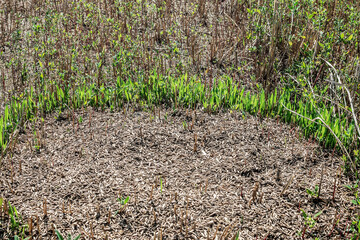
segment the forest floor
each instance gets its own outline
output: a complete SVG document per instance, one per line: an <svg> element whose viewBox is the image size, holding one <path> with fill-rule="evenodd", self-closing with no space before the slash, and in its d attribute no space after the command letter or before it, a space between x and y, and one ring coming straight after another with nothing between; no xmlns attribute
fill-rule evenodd
<svg viewBox="0 0 360 240"><path fill-rule="evenodd" d="M350 181L341 174L342 160L330 151L326 151L311 140L301 139L296 128L268 119L261 121L256 117L230 112L212 115L198 111L179 110L175 112L171 109L162 108L155 111L130 111L126 114L122 113L98 112L93 110L76 112L76 117L83 122L74 124L71 113L64 113L56 119L53 114L45 119L43 130L29 127L20 136L12 158L5 159L0 171L0 191L2 196L18 209L24 219L32 219L33 238L44 239L54 238L54 228L65 234L70 233L74 236L81 233L83 239L233 239L238 232L240 239L308 239L318 237L322 239L343 239L347 235L348 219L356 210L349 204L353 196L344 186ZM37 152L33 150L35 130L44 136L38 140L38 145L43 145ZM314 190L316 185L320 186L320 198L309 196L306 189Z"/></svg>

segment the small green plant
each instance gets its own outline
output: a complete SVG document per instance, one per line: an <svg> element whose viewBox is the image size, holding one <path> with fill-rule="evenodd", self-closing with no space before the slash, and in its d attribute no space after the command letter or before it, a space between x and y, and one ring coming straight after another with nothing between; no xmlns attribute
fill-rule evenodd
<svg viewBox="0 0 360 240"><path fill-rule="evenodd" d="M310 216L312 215L306 213L302 208L301 210L304 221L304 225L305 225L302 231L299 231L298 233L299 237L301 234L303 239L304 239L304 236L307 229L309 229L313 228L316 224L317 221L319 217L322 213L322 211L321 211L317 213L313 216Z"/></svg>
<svg viewBox="0 0 360 240"><path fill-rule="evenodd" d="M314 189L315 190L307 189L306 190L306 191L311 197L316 198L319 196L319 187L317 184Z"/></svg>
<svg viewBox="0 0 360 240"><path fill-rule="evenodd" d="M344 187L345 187L349 190L354 194L355 199L352 200L351 203L356 205L359 206L360 206L360 202L359 191L357 190L359 186L359 180L358 180L353 184L355 185L344 185Z"/></svg>
<svg viewBox="0 0 360 240"><path fill-rule="evenodd" d="M58 240L63 240L65 239L62 235L58 230L55 230L55 232L58 238ZM72 238L71 234L68 234L67 239L68 240L76 240L80 239L81 235L80 233L77 237L73 238Z"/></svg>
<svg viewBox="0 0 360 240"><path fill-rule="evenodd" d="M239 232L237 232L235 238L235 240L239 240Z"/></svg>
<svg viewBox="0 0 360 240"><path fill-rule="evenodd" d="M359 192L355 192L357 193L354 193L355 197L355 199L351 201L352 203L358 206L360 206L360 203Z"/></svg>
<svg viewBox="0 0 360 240"><path fill-rule="evenodd" d="M13 238L16 239L21 239L26 240L30 238L25 238L27 233L28 225L24 224L22 218L14 206L12 206L10 202L7 203L8 207L7 210L10 222L9 229L11 231L10 234L15 237ZM3 198L0 198L0 211L2 208L5 209L7 208L4 206L6 203ZM2 219L0 219L0 227L3 223L1 222ZM4 223L4 224L8 224L6 223Z"/></svg>
<svg viewBox="0 0 360 240"><path fill-rule="evenodd" d="M182 122L184 130L188 129L187 128L187 123L184 121Z"/></svg>
<svg viewBox="0 0 360 240"><path fill-rule="evenodd" d="M23 238L19 238L16 234L14 237L14 240L21 240L19 239L24 240L29 240L30 238L31 237Z"/></svg>
<svg viewBox="0 0 360 240"><path fill-rule="evenodd" d="M359 186L359 180L357 180L354 185L344 185L346 188L353 192L357 191L356 190Z"/></svg>
<svg viewBox="0 0 360 240"><path fill-rule="evenodd" d="M304 224L310 228L313 228L315 225L319 216L322 214L322 211L321 211L317 213L312 217L311 215L306 213L303 209L301 209L303 218L304 220Z"/></svg>
<svg viewBox="0 0 360 240"><path fill-rule="evenodd" d="M352 240L356 240L360 238L360 216L358 216L354 221L353 220L349 230L354 234L351 239Z"/></svg>
<svg viewBox="0 0 360 240"><path fill-rule="evenodd" d="M129 200L129 196L125 198L121 196L120 198L117 198L117 200L120 204L122 209L125 205L126 205Z"/></svg>
<svg viewBox="0 0 360 240"><path fill-rule="evenodd" d="M115 216L116 215L124 209L130 198L130 196L126 197L127 198L120 196L121 197L117 198L117 200L120 204L120 209L115 212Z"/></svg>
<svg viewBox="0 0 360 240"><path fill-rule="evenodd" d="M163 181L161 177L160 178L160 193L162 193L163 189Z"/></svg>

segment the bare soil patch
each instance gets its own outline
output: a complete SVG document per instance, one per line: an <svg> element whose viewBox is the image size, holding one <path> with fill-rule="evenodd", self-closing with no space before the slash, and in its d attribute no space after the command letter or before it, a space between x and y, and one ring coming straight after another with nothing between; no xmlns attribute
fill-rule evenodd
<svg viewBox="0 0 360 240"><path fill-rule="evenodd" d="M261 122L256 117L225 113L214 115L181 111L175 113L171 110L161 109L160 113L137 111L128 114L90 111L75 113L84 120L78 127L66 113L56 121L53 115L45 119L45 146L38 152L30 151L30 143L34 137L29 128L21 135L13 157L3 161L0 177L0 196L10 201L26 219L33 218L34 236L40 239L53 239L53 225L63 233L82 234L82 239L144 239L232 239L238 231L240 239L277 239L302 238L296 234L304 229L304 221L300 208L312 216L322 211L314 227L306 229L305 238L315 237L341 239L353 209L348 208L352 196L342 187L348 180L341 176L336 185L335 202L332 201L335 177L341 163L339 158L323 150L314 143L299 138L296 129L267 119ZM315 200L306 193L306 189L320 184L323 169L320 201ZM129 201L122 209L117 199L129 197ZM46 201L47 216L44 216L44 201ZM339 222L333 230L333 222L339 218Z"/></svg>

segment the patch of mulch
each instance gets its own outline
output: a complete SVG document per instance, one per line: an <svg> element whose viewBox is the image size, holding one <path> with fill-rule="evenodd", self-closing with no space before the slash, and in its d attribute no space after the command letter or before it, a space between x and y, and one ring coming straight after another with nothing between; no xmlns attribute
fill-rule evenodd
<svg viewBox="0 0 360 240"><path fill-rule="evenodd" d="M39 140L45 145L38 152L34 151L34 133L29 126L20 136L12 159L8 158L3 161L0 177L0 196L10 201L26 219L33 219L33 233L35 239L55 239L53 228L63 233L70 233L74 236L80 233L84 239L232 239L239 231L239 239L257 239L322 238L341 239L345 237L348 219L356 210L351 207L352 195L342 186L349 181L341 175L336 183L335 201L332 200L335 179L340 171L341 160L309 140L301 140L297 129L269 119L260 120L252 116L246 116L239 113L225 113L214 115L186 110L175 112L169 108L153 112L139 111L124 113L97 112L93 110L76 112L76 118L84 120L79 125L73 121L71 112L56 119L52 116L46 118L43 131L36 126L38 136L43 132L45 136ZM304 230L305 222L300 208L312 216L321 211L315 225ZM310 197L306 192L307 188L312 189L321 182L320 200ZM117 199L129 197L129 201L123 207ZM46 204L46 216L44 210Z"/></svg>

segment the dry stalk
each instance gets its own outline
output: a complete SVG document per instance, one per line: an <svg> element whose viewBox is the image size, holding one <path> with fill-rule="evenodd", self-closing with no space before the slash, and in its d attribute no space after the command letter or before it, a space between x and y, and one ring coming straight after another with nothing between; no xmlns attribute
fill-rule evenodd
<svg viewBox="0 0 360 240"><path fill-rule="evenodd" d="M204 193L208 192L207 191L208 183L208 179L206 179L206 181Z"/></svg>
<svg viewBox="0 0 360 240"><path fill-rule="evenodd" d="M4 199L3 202L3 209L4 217L8 217L9 215L8 203L6 199ZM7 219L8 218L4 219L7 220Z"/></svg>
<svg viewBox="0 0 360 240"><path fill-rule="evenodd" d="M248 205L250 207L252 202L256 202L255 201L257 197L257 193L259 189L259 182L256 182L253 189L252 193L252 197L249 202Z"/></svg>
<svg viewBox="0 0 360 240"><path fill-rule="evenodd" d="M152 189L151 189L149 201L151 201L153 196L153 191L155 186L153 185L152 184Z"/></svg>
<svg viewBox="0 0 360 240"><path fill-rule="evenodd" d="M325 122L322 118L318 117L311 119L300 114L294 111L289 109L282 103L282 106L287 110L295 114L312 122L320 124L324 124L322 125L324 126L329 129L329 130L335 138L343 151L345 152L350 162L351 162L352 166L351 171L352 169L353 173L357 172L357 169L355 164L350 156L348 152L343 144L333 131ZM319 120L321 123L316 122L316 120Z"/></svg>
<svg viewBox="0 0 360 240"><path fill-rule="evenodd" d="M65 213L65 209L64 202L62 202L62 212L64 216L66 212Z"/></svg>
<svg viewBox="0 0 360 240"><path fill-rule="evenodd" d="M225 228L220 238L221 239L225 239L227 237L228 233L229 230L232 225L231 223L229 226Z"/></svg>
<svg viewBox="0 0 360 240"><path fill-rule="evenodd" d="M217 227L213 237L212 240L215 240L216 236L217 236L218 230L220 226L220 223Z"/></svg>
<svg viewBox="0 0 360 240"><path fill-rule="evenodd" d="M153 209L153 223L155 226L157 218L156 215L155 211Z"/></svg>
<svg viewBox="0 0 360 240"><path fill-rule="evenodd" d="M321 177L319 185L319 189L317 199L321 198L320 197L321 189L323 180L324 170L324 163L322 167Z"/></svg>
<svg viewBox="0 0 360 240"><path fill-rule="evenodd" d="M40 228L39 217L37 214L36 219L37 231L40 236Z"/></svg>
<svg viewBox="0 0 360 240"><path fill-rule="evenodd" d="M22 161L20 158L19 163L19 172L21 175L22 171L22 163L21 165Z"/></svg>
<svg viewBox="0 0 360 240"><path fill-rule="evenodd" d="M182 232L182 218L180 216L180 224L179 222L180 226L180 230L179 228L180 235Z"/></svg>
<svg viewBox="0 0 360 240"><path fill-rule="evenodd" d="M97 206L96 219L100 218L100 208L98 204Z"/></svg>
<svg viewBox="0 0 360 240"><path fill-rule="evenodd" d="M93 226L91 221L90 223L90 234L92 239L94 239Z"/></svg>
<svg viewBox="0 0 360 240"><path fill-rule="evenodd" d="M348 95L348 99L350 103L350 106L352 115L354 122L355 127L358 135L358 139L360 140L360 128L358 123L357 118L355 114L353 103L353 98L352 100L351 94L347 87L342 83L340 78L338 74L336 69L335 69L333 65L332 65L327 61L324 59L323 59L333 70L335 74L338 81L339 82L335 84L343 87L346 91Z"/></svg>
<svg viewBox="0 0 360 240"><path fill-rule="evenodd" d="M69 214L72 214L71 203L69 203Z"/></svg>
<svg viewBox="0 0 360 240"><path fill-rule="evenodd" d="M197 150L197 135L198 134L194 133L194 147L193 151L196 152Z"/></svg>
<svg viewBox="0 0 360 240"><path fill-rule="evenodd" d="M276 181L280 181L281 177L281 171L279 167L278 166L276 173Z"/></svg>
<svg viewBox="0 0 360 240"><path fill-rule="evenodd" d="M107 222L108 222L108 225L112 224L111 223L111 210L109 210Z"/></svg>
<svg viewBox="0 0 360 240"><path fill-rule="evenodd" d="M336 188L337 184L336 184L339 177L340 177L341 172L341 168L339 165L338 170L334 179L334 183L333 190L332 199L335 203L335 196Z"/></svg>
<svg viewBox="0 0 360 240"><path fill-rule="evenodd" d="M14 182L13 178L14 176L13 164L11 164L11 174L10 172L11 180L11 184L15 183Z"/></svg>
<svg viewBox="0 0 360 240"><path fill-rule="evenodd" d="M32 237L33 225L33 221L32 217L30 217L29 222L29 233L31 239Z"/></svg>
<svg viewBox="0 0 360 240"><path fill-rule="evenodd" d="M52 236L55 238L56 237L55 228L54 224L51 224L51 228Z"/></svg>
<svg viewBox="0 0 360 240"><path fill-rule="evenodd" d="M291 178L290 178L288 182L285 186L280 194L281 197L283 194L288 188L291 184L295 176L294 173Z"/></svg>
<svg viewBox="0 0 360 240"><path fill-rule="evenodd" d="M47 203L46 198L44 198L43 203L43 209L44 217L47 217Z"/></svg>

